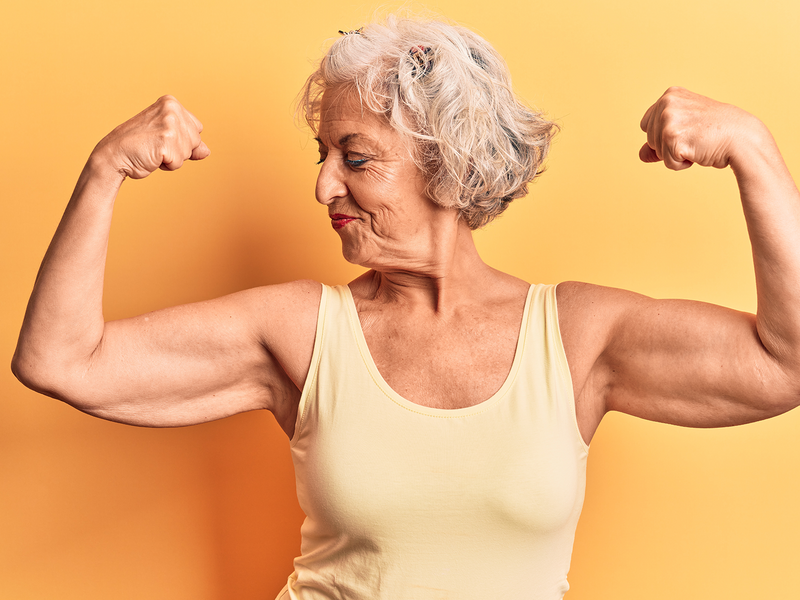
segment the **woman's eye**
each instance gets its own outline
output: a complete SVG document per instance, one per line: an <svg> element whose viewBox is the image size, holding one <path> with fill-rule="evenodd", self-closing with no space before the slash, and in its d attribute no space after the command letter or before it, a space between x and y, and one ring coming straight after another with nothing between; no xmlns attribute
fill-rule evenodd
<svg viewBox="0 0 800 600"><path fill-rule="evenodd" d="M359 167L364 165L367 161L367 159L346 159L345 162L348 166L355 167Z"/></svg>

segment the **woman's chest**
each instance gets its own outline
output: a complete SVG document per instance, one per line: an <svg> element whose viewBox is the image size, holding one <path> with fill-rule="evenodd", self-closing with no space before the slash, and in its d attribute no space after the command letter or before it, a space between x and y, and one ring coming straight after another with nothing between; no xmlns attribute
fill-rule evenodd
<svg viewBox="0 0 800 600"><path fill-rule="evenodd" d="M521 317L511 317L477 318L471 315L458 315L448 319L423 318L400 314L383 313L378 315L368 313L360 315L365 340L376 367L387 384L402 397L422 406L450 409L469 407L487 400L501 388L511 370L516 351Z"/></svg>

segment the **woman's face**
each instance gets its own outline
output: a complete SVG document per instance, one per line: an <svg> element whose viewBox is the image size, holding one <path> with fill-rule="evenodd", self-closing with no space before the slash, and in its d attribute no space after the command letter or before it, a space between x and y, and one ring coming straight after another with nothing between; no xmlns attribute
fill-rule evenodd
<svg viewBox="0 0 800 600"><path fill-rule="evenodd" d="M425 195L425 179L412 160L410 141L371 112L363 111L353 93L341 93L335 88L326 92L323 98L318 135L321 167L316 186L316 199L327 207L333 228L341 235L343 256L350 262L371 268L413 270L417 267L424 269L431 256L444 225L457 221L456 211L439 207Z"/></svg>

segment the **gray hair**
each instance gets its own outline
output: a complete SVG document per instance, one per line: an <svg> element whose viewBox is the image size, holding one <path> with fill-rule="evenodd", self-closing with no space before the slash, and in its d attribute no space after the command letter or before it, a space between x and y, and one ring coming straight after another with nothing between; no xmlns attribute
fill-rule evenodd
<svg viewBox="0 0 800 600"><path fill-rule="evenodd" d="M428 196L441 206L457 209L472 230L482 227L502 213L513 199L527 195L527 186L543 169L543 162L558 126L521 102L513 92L509 71L503 59L488 42L467 29L437 21L414 20L389 16L384 23L372 23L335 41L307 81L301 96L299 109L314 132L318 130L322 96L326 90L334 87L349 88L357 93L363 108L387 119L390 126L414 139L414 160L426 178Z"/></svg>

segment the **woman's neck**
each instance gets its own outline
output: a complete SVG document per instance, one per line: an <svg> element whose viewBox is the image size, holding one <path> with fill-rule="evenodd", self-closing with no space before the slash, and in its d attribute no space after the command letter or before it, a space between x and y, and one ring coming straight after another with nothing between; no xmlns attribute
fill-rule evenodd
<svg viewBox="0 0 800 600"><path fill-rule="evenodd" d="M501 274L483 262L477 251L471 230L462 221L457 227L439 235L429 248L420 249L416 259L401 267L376 267L349 284L355 296L363 300L381 302L397 302L414 305L426 305L435 312L446 312L457 305L469 300L474 295L482 290Z"/></svg>

